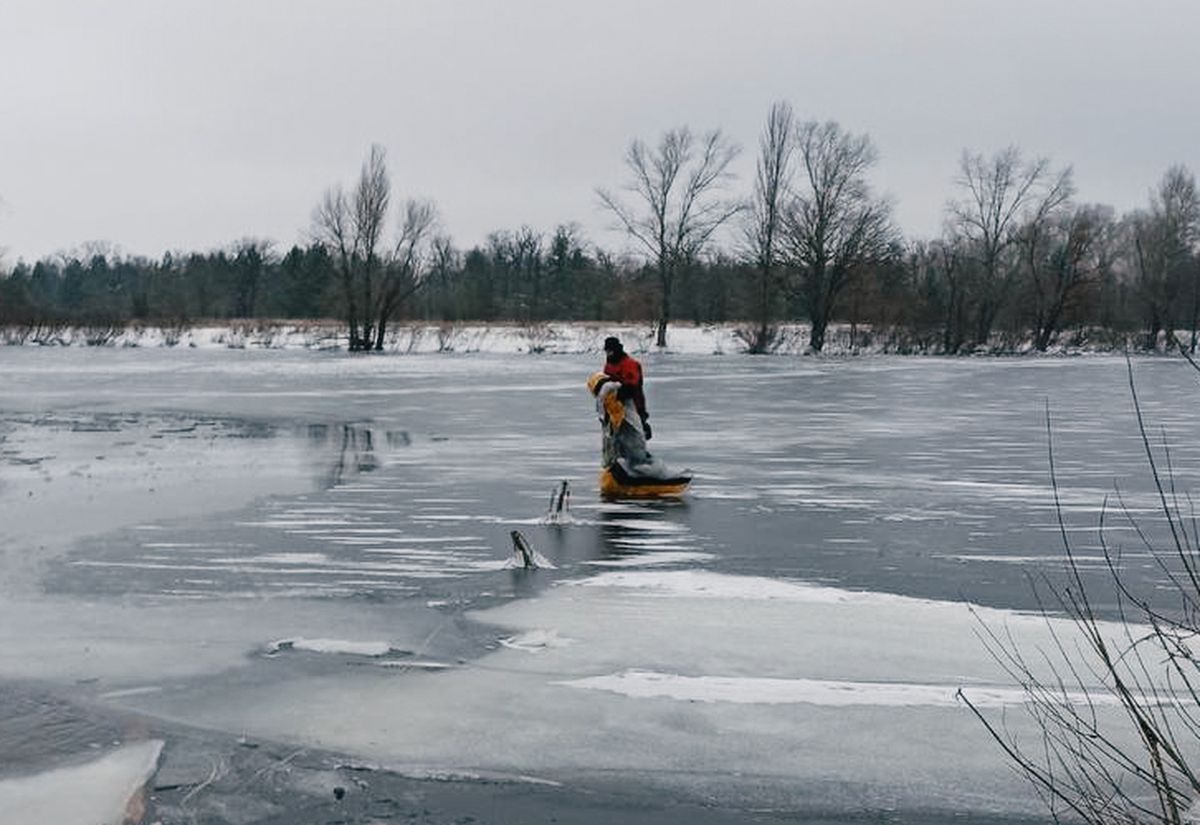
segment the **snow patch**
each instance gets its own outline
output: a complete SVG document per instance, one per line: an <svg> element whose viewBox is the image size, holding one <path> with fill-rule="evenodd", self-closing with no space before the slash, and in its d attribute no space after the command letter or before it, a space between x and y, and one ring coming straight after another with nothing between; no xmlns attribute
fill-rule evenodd
<svg viewBox="0 0 1200 825"><path fill-rule="evenodd" d="M666 698L683 701L712 703L721 702L758 705L807 704L831 707L868 706L913 707L952 707L960 705L957 685L850 681L837 680L707 676L691 677L677 674L633 669L613 674L554 682L559 685L576 688L608 691L635 698ZM1028 702L1028 694L1021 688L994 686L963 687L963 693L978 707L1003 707ZM1072 702L1118 705L1116 697L1106 694L1088 696L1079 693L1068 696Z"/></svg>
<svg viewBox="0 0 1200 825"><path fill-rule="evenodd" d="M380 662L379 666L393 669L406 670L410 669L415 670L431 671L446 670L456 666L450 663L432 660L387 660L389 661Z"/></svg>
<svg viewBox="0 0 1200 825"><path fill-rule="evenodd" d="M162 692L163 688L154 684L153 686L146 686L115 690L106 692L99 695L99 698L107 700L151 694Z"/></svg>
<svg viewBox="0 0 1200 825"><path fill-rule="evenodd" d="M606 572L593 577L567 582L570 586L620 588L640 591L646 594L660 596L729 599L782 600L812 603L839 603L849 601L854 595L850 591L762 577L726 575L703 570L681 570L657 572Z"/></svg>
<svg viewBox="0 0 1200 825"><path fill-rule="evenodd" d="M156 769L163 742L159 740L148 740L121 747L96 760L77 766L56 769L32 776L0 780L0 825L29 825L34 822L58 825L115 825L130 821L141 821L141 814L134 811L139 791Z"/></svg>
<svg viewBox="0 0 1200 825"><path fill-rule="evenodd" d="M627 558L596 560L591 560L586 563L593 566L608 567L640 567L663 566L707 561L714 558L713 554L701 552L654 552L647 554Z"/></svg>
<svg viewBox="0 0 1200 825"><path fill-rule="evenodd" d="M517 636L500 639L500 644L506 647L531 653L538 653L549 649L564 648L571 644L574 640L560 637L557 630L536 629Z"/></svg>
<svg viewBox="0 0 1200 825"><path fill-rule="evenodd" d="M269 655L298 650L326 654L343 654L372 657L383 657L393 650L389 643L380 641L357 641L330 639L293 638L278 640L268 645L267 651Z"/></svg>

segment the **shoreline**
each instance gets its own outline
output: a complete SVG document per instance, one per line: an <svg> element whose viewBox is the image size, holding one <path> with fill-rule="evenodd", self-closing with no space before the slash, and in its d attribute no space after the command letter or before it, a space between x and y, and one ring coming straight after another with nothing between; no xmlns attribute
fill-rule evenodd
<svg viewBox="0 0 1200 825"><path fill-rule="evenodd" d="M668 347L656 347L654 323L557 322L397 322L387 337L384 354L470 354L474 353L556 355L603 353L603 339L611 334L622 338L628 351L637 354L744 355L823 357L882 355L929 357L1067 357L1123 353L1128 335L1109 330L1064 330L1064 341L1043 352L1036 351L1032 339L997 335L987 344L949 355L911 331L892 328L877 331L863 325L831 324L823 351L813 352L807 344L810 325L802 323L777 323L775 339L762 353L751 353L748 341L755 325L749 322L703 323L676 323L668 329ZM50 323L0 326L0 347L83 347L101 349L163 348L197 349L346 351L343 324L332 320L236 320L172 324L134 323L92 324ZM1158 350L1138 350L1144 354L1168 354L1172 339L1163 334ZM1191 334L1175 332L1177 340L1184 340Z"/></svg>

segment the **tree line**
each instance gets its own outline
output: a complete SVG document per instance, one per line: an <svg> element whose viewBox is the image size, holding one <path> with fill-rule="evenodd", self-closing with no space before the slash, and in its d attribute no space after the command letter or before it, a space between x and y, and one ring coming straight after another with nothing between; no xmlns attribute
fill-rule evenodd
<svg viewBox="0 0 1200 825"><path fill-rule="evenodd" d="M1126 339L1156 349L1182 329L1193 352L1200 336L1200 201L1193 172L1179 164L1166 170L1143 207L1119 216L1111 206L1077 202L1073 171L1011 146L989 155L964 150L938 238L905 238L893 220L893 202L873 191L868 178L878 156L869 135L852 133L835 122L800 121L786 102L771 107L758 142L754 177L745 193L729 170L741 149L718 130L697 134L687 127L669 130L652 143L635 138L625 150L625 178L617 188L597 187L598 204L630 242L624 251L605 249L585 237L577 224L497 230L469 249L459 249L442 228L432 201L394 198L385 152L375 145L352 186L331 185L315 207L306 242L282 250L264 239L246 238L218 251L167 254L158 259L123 255L97 244L0 272L0 323L179 324L221 319L342 319L349 350L382 350L390 325L403 320L462 322L579 320L653 323L662 346L672 322L738 323L749 352L768 352L778 343L782 322L807 321L811 349L822 350L830 324L843 322L895 350L947 353Z"/></svg>

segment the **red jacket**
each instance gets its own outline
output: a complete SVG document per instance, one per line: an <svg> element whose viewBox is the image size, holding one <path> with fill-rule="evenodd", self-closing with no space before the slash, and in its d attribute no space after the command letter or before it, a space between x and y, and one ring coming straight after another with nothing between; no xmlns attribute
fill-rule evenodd
<svg viewBox="0 0 1200 825"><path fill-rule="evenodd" d="M640 363L625 352L616 362L605 361L604 373L618 380L623 386L623 397L632 397L639 415L644 420L648 419L648 415L643 387L643 372Z"/></svg>

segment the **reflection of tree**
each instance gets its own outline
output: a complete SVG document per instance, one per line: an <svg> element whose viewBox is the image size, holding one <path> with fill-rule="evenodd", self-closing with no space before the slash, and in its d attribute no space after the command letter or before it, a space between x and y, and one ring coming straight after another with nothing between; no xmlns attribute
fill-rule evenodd
<svg viewBox="0 0 1200 825"><path fill-rule="evenodd" d="M599 527L595 558L604 561L618 561L637 558L661 549L660 544L654 540L668 535L659 528L672 521L667 514L687 507L686 502L650 502L639 503L637 510L618 509L612 510L602 509L597 512Z"/></svg>
<svg viewBox="0 0 1200 825"><path fill-rule="evenodd" d="M1051 451L1050 470L1063 546L1068 559L1066 584L1048 586L1051 598L1045 610L1052 640L1046 649L1025 650L1011 637L987 628L984 639L996 660L1026 692L1024 710L1036 733L1031 737L1020 736L1002 719L989 718L960 691L960 696L1044 801L1053 818L1092 823L1195 823L1200 812L1200 575L1200 529L1193 504L1176 488L1167 448L1154 448L1148 435L1129 364L1129 383L1144 451L1158 501L1156 512L1162 537L1154 537L1118 495L1118 505L1141 543L1139 555L1148 556L1163 578L1149 593L1135 589L1121 550L1106 544L1102 513L1100 531L1104 561L1115 602L1116 621L1103 621L1095 587L1084 582L1084 564L1070 543L1062 514ZM1066 625L1048 621L1052 615L1065 615Z"/></svg>
<svg viewBox="0 0 1200 825"><path fill-rule="evenodd" d="M336 454L327 478L326 487L334 487L344 482L347 476L375 471L381 466L380 450L377 446L377 436L372 428L358 424L343 424L338 428ZM390 450L411 445L411 438L406 430L383 432L383 449ZM308 431L310 440L326 443L330 440L332 428L325 424L309 425Z"/></svg>

